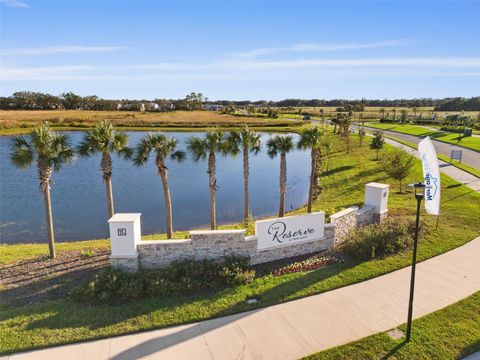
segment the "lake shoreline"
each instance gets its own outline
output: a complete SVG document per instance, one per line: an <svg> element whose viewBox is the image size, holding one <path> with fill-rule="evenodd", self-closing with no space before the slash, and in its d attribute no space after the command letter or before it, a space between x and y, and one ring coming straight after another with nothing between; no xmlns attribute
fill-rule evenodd
<svg viewBox="0 0 480 360"><path fill-rule="evenodd" d="M206 131L213 127L217 127L223 130L228 131L242 129L241 125L214 124L207 126L200 124L197 126L190 125L186 126L173 125L149 126L116 126L116 129L122 131L141 131L168 132L187 132ZM282 125L247 125L253 130L265 132L293 132L298 133L300 128L304 125L310 124L308 123L298 125L294 124L288 126ZM28 135L35 127L17 127L11 128L0 129L0 137L4 136L23 135ZM50 127L55 131L88 131L95 126L55 126L50 123Z"/></svg>

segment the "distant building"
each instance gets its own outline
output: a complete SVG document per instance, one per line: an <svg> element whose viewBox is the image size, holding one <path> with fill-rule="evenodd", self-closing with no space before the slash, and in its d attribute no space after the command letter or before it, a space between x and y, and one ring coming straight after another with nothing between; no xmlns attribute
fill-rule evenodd
<svg viewBox="0 0 480 360"><path fill-rule="evenodd" d="M223 109L223 105L217 104L203 104L202 107L204 110L211 111L218 111L222 109Z"/></svg>
<svg viewBox="0 0 480 360"><path fill-rule="evenodd" d="M147 111L159 111L161 108L159 104L152 102L150 102L146 104L145 107Z"/></svg>

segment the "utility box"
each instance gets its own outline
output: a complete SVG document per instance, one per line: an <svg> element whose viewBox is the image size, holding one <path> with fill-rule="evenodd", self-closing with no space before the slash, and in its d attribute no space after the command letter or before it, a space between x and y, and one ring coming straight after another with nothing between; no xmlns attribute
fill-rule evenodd
<svg viewBox="0 0 480 360"><path fill-rule="evenodd" d="M141 234L140 213L117 213L108 220L110 232L111 252L111 257L135 257L138 255L137 250L137 245L141 240Z"/></svg>
<svg viewBox="0 0 480 360"><path fill-rule="evenodd" d="M375 208L375 214L382 214L388 211L388 196L389 186L390 185L372 182L365 185L365 206L371 206Z"/></svg>

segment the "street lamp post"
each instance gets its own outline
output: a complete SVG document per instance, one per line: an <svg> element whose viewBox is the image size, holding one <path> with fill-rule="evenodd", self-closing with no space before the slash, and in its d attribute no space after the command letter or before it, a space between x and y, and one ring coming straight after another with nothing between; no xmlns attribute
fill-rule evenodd
<svg viewBox="0 0 480 360"><path fill-rule="evenodd" d="M425 184L420 182L418 183L408 185L415 189L415 197L417 201L416 223L413 247L412 265L411 272L410 292L409 299L408 318L407 323L407 327L406 342L409 342L411 338L411 329L413 309L414 288L415 284L416 260L418 239L419 223L421 202L424 197Z"/></svg>

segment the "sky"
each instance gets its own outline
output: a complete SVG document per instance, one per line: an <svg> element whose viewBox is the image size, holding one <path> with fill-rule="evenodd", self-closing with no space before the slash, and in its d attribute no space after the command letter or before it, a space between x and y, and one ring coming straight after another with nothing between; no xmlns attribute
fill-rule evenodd
<svg viewBox="0 0 480 360"><path fill-rule="evenodd" d="M0 0L0 95L5 97L22 90L46 92L57 95L63 92L72 91L81 95L96 95L109 99L127 99L182 98L192 91L201 92L210 99L253 100L278 100L287 98L322 99L379 99L465 96L480 96L480 1L211 1L80 1Z"/></svg>

